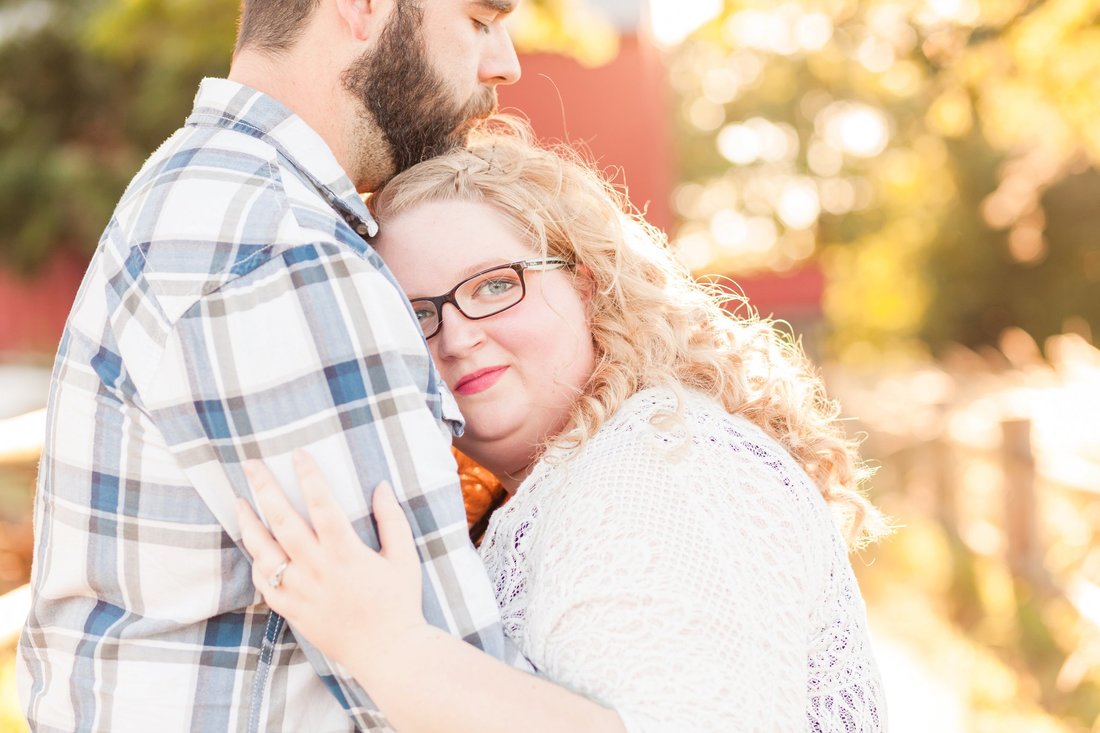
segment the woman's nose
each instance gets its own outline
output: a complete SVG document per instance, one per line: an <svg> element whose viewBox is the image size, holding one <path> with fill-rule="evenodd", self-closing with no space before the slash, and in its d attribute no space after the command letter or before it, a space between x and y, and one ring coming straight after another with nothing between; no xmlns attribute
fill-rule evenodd
<svg viewBox="0 0 1100 733"><path fill-rule="evenodd" d="M441 323L439 332L429 343L434 342L438 358L457 358L465 355L482 344L486 336L479 320L471 320L464 316L453 303L445 303L440 314Z"/></svg>

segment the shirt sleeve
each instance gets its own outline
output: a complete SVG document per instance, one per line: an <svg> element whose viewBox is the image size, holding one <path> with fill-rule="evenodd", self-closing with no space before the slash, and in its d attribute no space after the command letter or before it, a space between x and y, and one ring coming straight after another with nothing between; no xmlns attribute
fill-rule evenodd
<svg viewBox="0 0 1100 733"><path fill-rule="evenodd" d="M345 248L324 244L291 248L198 300L175 325L150 390L153 416L197 490L234 542L240 541L232 503L238 495L252 501L240 464L244 459L265 459L304 515L290 459L293 449L306 448L317 460L362 539L376 549L379 543L370 513L372 491L381 480L391 481L415 533L424 575L424 612L427 620L495 656L520 666L524 663L501 630L498 610L484 570L468 538L462 500L448 433L441 430L441 418L458 418L440 404L438 378L408 305L391 281L369 262ZM365 691L303 640L302 646L319 675L363 729L388 729ZM249 580L246 590L255 601L259 599ZM247 558L240 552L237 561L247 568Z"/></svg>
<svg viewBox="0 0 1100 733"><path fill-rule="evenodd" d="M809 634L807 564L795 514L784 498L784 486L758 481L739 467L745 457L730 453L714 461L716 450L676 443L641 422L593 440L582 457L563 468L569 478L541 503L537 539L532 544L528 638L541 673L616 710L630 733L654 733L673 730L804 731L806 723L807 679L806 645Z"/></svg>

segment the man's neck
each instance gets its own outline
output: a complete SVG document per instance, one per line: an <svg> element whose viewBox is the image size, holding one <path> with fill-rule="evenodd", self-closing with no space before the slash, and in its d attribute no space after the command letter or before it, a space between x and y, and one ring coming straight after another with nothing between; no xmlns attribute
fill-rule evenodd
<svg viewBox="0 0 1100 733"><path fill-rule="evenodd" d="M318 62L292 53L276 56L246 49L239 52L234 58L228 77L231 80L259 91L277 100L305 121L327 144L337 161L358 187L361 175L349 143L353 135L349 127L353 112L349 108L352 101L340 85L339 73L331 68L319 68Z"/></svg>

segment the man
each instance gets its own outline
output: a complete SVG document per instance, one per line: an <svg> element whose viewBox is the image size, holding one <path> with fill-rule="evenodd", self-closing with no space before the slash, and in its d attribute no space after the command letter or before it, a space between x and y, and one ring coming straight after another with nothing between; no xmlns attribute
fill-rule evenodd
<svg viewBox="0 0 1100 733"><path fill-rule="evenodd" d="M390 729L368 695L259 602L234 517L235 497L251 499L240 463L260 457L289 476L292 450L304 447L320 461L364 540L378 546L369 511L371 490L383 479L391 481L415 529L425 578L424 611L430 621L503 659L524 666L503 635L491 589L467 534L447 428L460 429L460 418L437 374L410 309L383 263L363 239L377 229L358 193L374 189L398 171L463 140L470 124L495 106L495 87L518 79L518 62L503 23L515 0L244 0L238 42L229 78L204 80L190 118L146 163L123 196L99 244L62 339L51 389L49 427L38 487L33 607L20 644L20 690L30 724L37 731L330 731Z"/></svg>

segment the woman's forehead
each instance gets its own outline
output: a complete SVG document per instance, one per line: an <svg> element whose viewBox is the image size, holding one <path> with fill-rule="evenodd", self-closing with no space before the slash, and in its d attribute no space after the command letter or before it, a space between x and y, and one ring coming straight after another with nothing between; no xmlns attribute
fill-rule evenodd
<svg viewBox="0 0 1100 733"><path fill-rule="evenodd" d="M510 221L488 204L468 201L430 201L410 208L382 222L375 245L407 293L424 296L444 292L460 280L484 269L533 256L539 253Z"/></svg>

